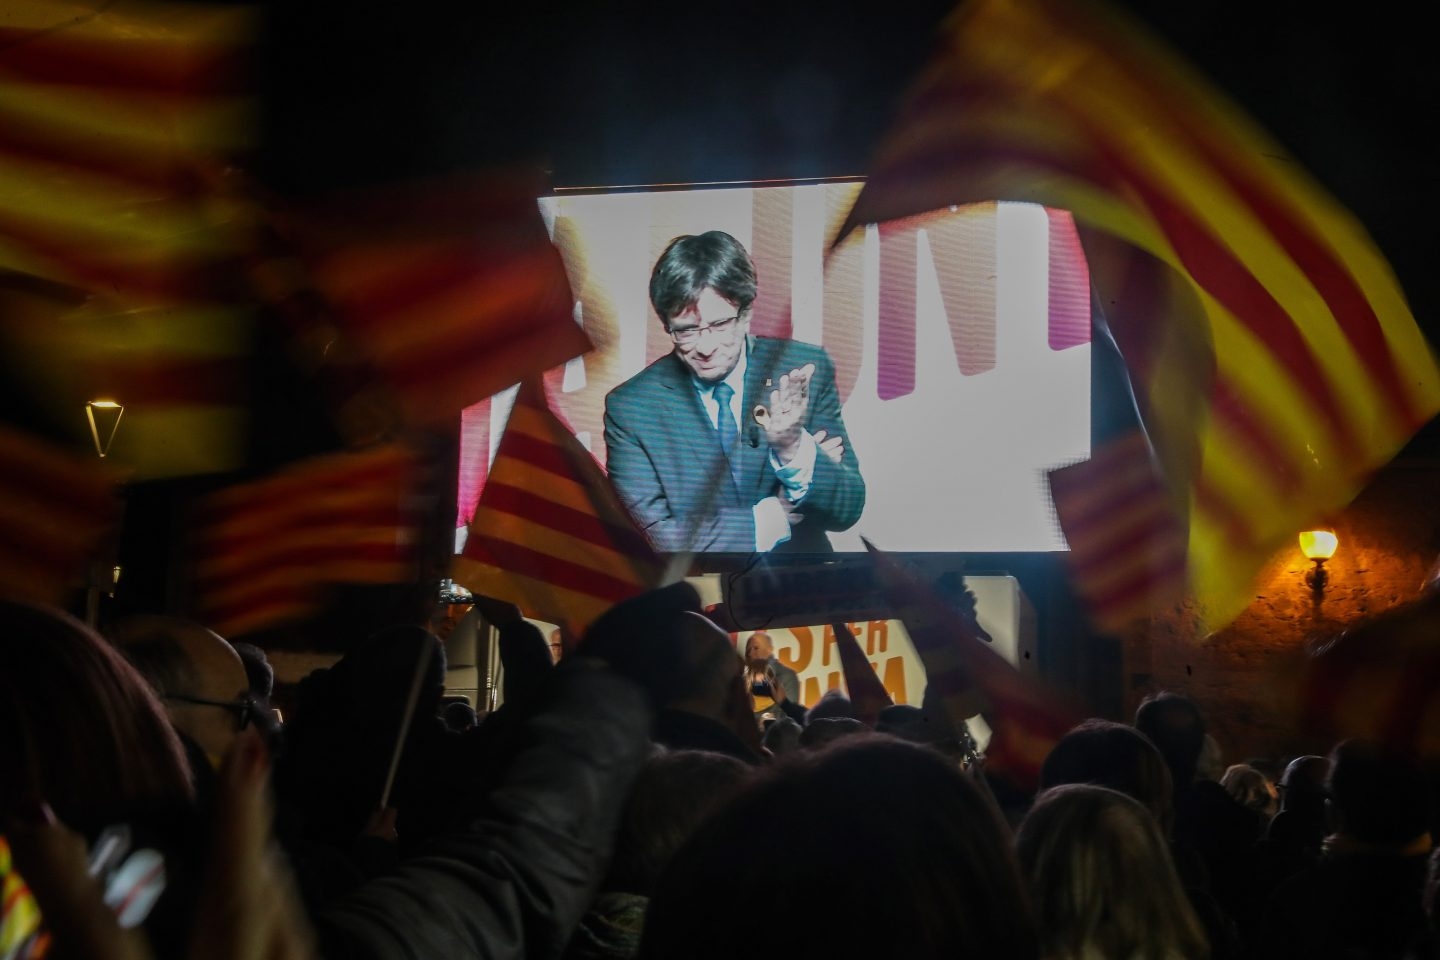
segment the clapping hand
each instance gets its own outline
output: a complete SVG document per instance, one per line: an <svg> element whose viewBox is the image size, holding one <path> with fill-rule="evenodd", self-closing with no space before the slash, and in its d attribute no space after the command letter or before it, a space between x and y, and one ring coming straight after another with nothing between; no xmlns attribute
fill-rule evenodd
<svg viewBox="0 0 1440 960"><path fill-rule="evenodd" d="M837 465L841 464L844 456L844 440L842 436L829 437L826 431L822 429L815 432L812 436L820 451Z"/></svg>
<svg viewBox="0 0 1440 960"><path fill-rule="evenodd" d="M788 463L798 453L802 430L807 417L810 381L817 368L811 363L781 376L777 388L770 393L769 404L764 417L755 417L764 429L768 443L782 463Z"/></svg>

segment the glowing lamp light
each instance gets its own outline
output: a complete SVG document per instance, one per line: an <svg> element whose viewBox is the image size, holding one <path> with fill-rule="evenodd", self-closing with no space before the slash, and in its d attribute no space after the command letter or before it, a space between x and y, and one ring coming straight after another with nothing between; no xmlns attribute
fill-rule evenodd
<svg viewBox="0 0 1440 960"><path fill-rule="evenodd" d="M1312 530L1300 533L1298 539L1301 550L1307 559L1320 562L1330 559L1334 554L1338 546L1338 539L1335 533L1329 530Z"/></svg>
<svg viewBox="0 0 1440 960"><path fill-rule="evenodd" d="M1301 532L1298 538L1300 547L1304 555L1315 565L1306 575L1305 582L1310 588L1316 605L1322 600L1328 576L1324 563L1333 556L1338 546L1338 538L1333 531L1322 529Z"/></svg>
<svg viewBox="0 0 1440 960"><path fill-rule="evenodd" d="M113 441L124 409L123 404L111 399L97 399L86 402L86 414L97 454L102 459L106 457Z"/></svg>

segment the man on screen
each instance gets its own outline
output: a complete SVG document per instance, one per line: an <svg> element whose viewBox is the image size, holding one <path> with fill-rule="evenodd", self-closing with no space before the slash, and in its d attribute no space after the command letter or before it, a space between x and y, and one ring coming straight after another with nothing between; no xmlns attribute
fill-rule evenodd
<svg viewBox="0 0 1440 960"><path fill-rule="evenodd" d="M865 504L865 487L842 420L833 366L824 350L814 345L749 335L750 310L758 291L755 265L744 247L727 233L714 231L674 239L655 264L650 281L650 300L675 345L673 351L609 393L604 404L608 473L630 510L660 550L830 552L827 530L845 530L857 521Z"/></svg>

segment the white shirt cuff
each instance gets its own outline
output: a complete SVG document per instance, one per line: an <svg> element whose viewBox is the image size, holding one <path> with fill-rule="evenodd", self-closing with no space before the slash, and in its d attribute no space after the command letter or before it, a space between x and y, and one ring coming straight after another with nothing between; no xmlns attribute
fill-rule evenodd
<svg viewBox="0 0 1440 960"><path fill-rule="evenodd" d="M799 450L789 464L782 465L772 450L770 454L770 464L777 478L784 488L787 499L794 503L800 502L808 493L813 477L818 445L808 430L802 430Z"/></svg>
<svg viewBox="0 0 1440 960"><path fill-rule="evenodd" d="M788 541L791 535L789 522L785 511L777 497L767 497L754 504L752 508L755 530L755 548L757 552L768 552L780 543Z"/></svg>

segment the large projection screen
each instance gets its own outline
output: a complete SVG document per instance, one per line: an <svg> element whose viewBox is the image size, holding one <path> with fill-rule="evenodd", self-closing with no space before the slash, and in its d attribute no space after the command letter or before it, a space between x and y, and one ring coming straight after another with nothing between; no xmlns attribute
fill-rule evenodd
<svg viewBox="0 0 1440 960"><path fill-rule="evenodd" d="M1028 204L983 204L954 208L858 231L832 253L829 245L861 185L856 182L817 183L600 191L564 191L538 201L554 241L562 252L576 299L575 314L596 349L546 376L553 404L602 466L607 461L602 422L605 394L675 348L647 299L650 271L667 244L677 236L721 229L743 243L755 261L760 287L751 315L750 333L819 344L833 361L843 419L867 489L864 511L851 529L829 534L836 551L859 551L862 535L891 552L1040 552L1066 549L1048 493L1046 471L1090 456L1090 299L1088 275L1075 228L1068 214ZM457 521L463 529L474 511L514 394L505 393L467 410L463 418Z"/></svg>

